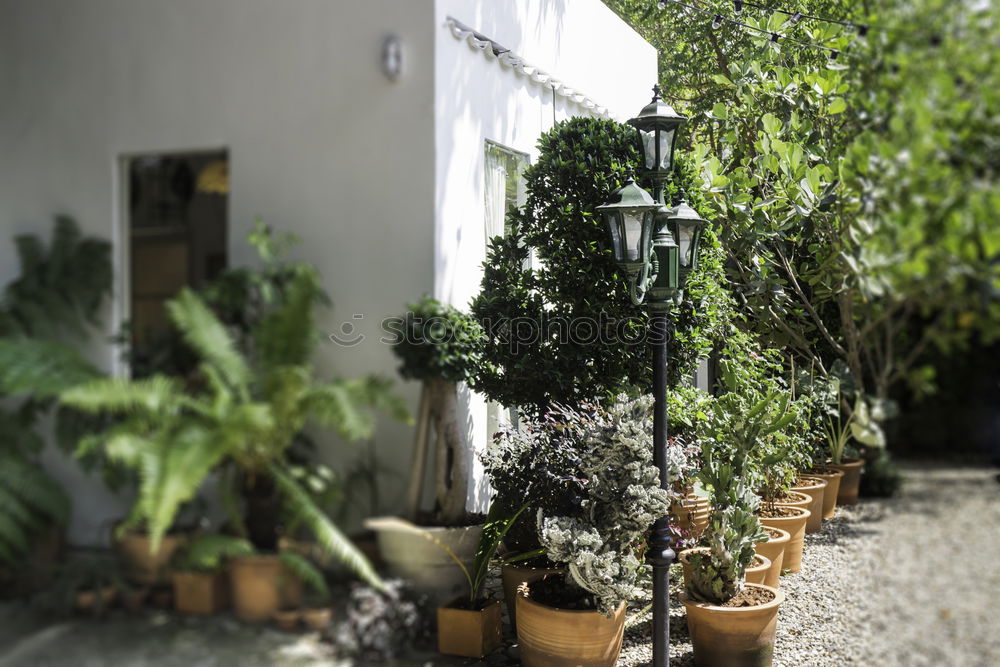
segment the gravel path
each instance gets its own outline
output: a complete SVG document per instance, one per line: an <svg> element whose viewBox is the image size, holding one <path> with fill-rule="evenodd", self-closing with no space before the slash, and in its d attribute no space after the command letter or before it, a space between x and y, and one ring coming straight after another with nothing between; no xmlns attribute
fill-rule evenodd
<svg viewBox="0 0 1000 667"><path fill-rule="evenodd" d="M780 611L774 658L775 667L827 667L845 665L900 667L995 667L1000 665L1000 628L996 598L1000 592L1000 488L993 471L984 468L912 467L905 469L906 484L897 499L864 501L855 507L839 508L835 518L824 523L823 532L807 536L801 573L781 577L786 599ZM240 625L226 616L198 619L154 612L138 617L117 616L104 621L78 619L52 625L27 618L22 609L0 604L0 667L137 665L190 667L240 665L337 665L316 635L294 635ZM516 647L503 647L482 662L440 656L428 645L393 664L448 667L473 664L518 665ZM636 667L649 664L649 613L631 618L619 667ZM693 664L685 617L674 590L671 624L671 665L679 667Z"/></svg>
<svg viewBox="0 0 1000 667"><path fill-rule="evenodd" d="M1000 666L1000 624L996 617L1000 592L1000 487L992 470L982 468L907 467L904 490L894 499L865 501L853 507L838 508L836 517L824 523L823 532L807 535L801 573L782 576L781 586L787 596L779 615L774 660L775 667L828 667L832 665L982 667ZM646 665L650 659L648 619L642 618L628 630L619 667ZM681 666L693 664L683 608L676 608L671 618L671 665Z"/></svg>

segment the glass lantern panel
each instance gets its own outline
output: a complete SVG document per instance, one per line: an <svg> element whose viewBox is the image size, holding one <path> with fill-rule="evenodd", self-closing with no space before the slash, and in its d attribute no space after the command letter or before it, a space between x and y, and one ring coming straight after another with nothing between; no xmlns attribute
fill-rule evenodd
<svg viewBox="0 0 1000 667"><path fill-rule="evenodd" d="M625 247L627 259L633 261L640 259L640 249L642 238L642 228L643 216L641 212L633 211L628 211L623 214L623 222L625 239Z"/></svg>
<svg viewBox="0 0 1000 667"><path fill-rule="evenodd" d="M643 145L645 160L645 168L651 170L655 168L656 162L656 131L641 131L640 133Z"/></svg>
<svg viewBox="0 0 1000 667"><path fill-rule="evenodd" d="M661 170L667 170L671 168L671 148L675 130L672 129L668 130L662 130L658 133L660 148L659 150L660 162L657 168Z"/></svg>
<svg viewBox="0 0 1000 667"><path fill-rule="evenodd" d="M618 217L616 213L609 212L604 214L605 221L611 237L612 248L616 261L623 261L625 257L620 229L619 230Z"/></svg>
<svg viewBox="0 0 1000 667"><path fill-rule="evenodd" d="M695 225L686 224L682 221L679 225L678 233L679 256L680 262L683 267L691 267L691 253L693 248L694 236L696 229Z"/></svg>

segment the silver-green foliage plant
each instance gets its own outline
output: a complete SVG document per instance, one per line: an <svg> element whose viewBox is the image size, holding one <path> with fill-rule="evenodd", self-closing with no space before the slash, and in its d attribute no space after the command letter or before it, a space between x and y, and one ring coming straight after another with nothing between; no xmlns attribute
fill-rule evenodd
<svg viewBox="0 0 1000 667"><path fill-rule="evenodd" d="M713 511L703 539L709 551L691 556L692 574L687 593L694 599L719 605L738 595L743 589L746 568L753 559L756 543L768 540L756 514L760 498L752 491L763 475L755 467L754 453L759 443L792 424L797 414L788 410L789 394L772 387L765 395L753 391L732 391L717 398L713 414L715 438L702 440L702 468L699 474L700 481L710 490Z"/></svg>
<svg viewBox="0 0 1000 667"><path fill-rule="evenodd" d="M643 567L636 549L645 539L654 521L669 511L672 493L659 487L659 472L652 461L652 398L620 399L606 410L598 409L582 427L576 446L580 453L580 468L577 474L584 480L582 501L577 512L567 515L547 515L540 510L537 517L539 536L550 560L564 564L567 569L567 581L592 595L598 610L605 614L611 614L620 604L641 594L640 574ZM668 451L669 482L677 481L687 474L688 462L684 446L674 443Z"/></svg>

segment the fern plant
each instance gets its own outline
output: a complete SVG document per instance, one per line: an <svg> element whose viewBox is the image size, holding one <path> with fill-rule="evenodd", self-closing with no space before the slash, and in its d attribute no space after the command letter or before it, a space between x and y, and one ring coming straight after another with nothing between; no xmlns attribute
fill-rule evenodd
<svg viewBox="0 0 1000 667"><path fill-rule="evenodd" d="M138 497L123 527L144 523L155 551L183 503L193 498L210 472L220 467L233 469L245 479L267 479L291 515L313 534L320 546L374 586L383 584L363 554L344 536L290 472L287 451L309 421L333 429L350 441L372 435L375 410L384 410L400 418L407 417L400 400L391 394L385 381L372 377L318 381L308 363L301 363L303 349L311 349L315 339L312 306L319 277L313 272L301 272L289 286L288 298L264 317L255 332L256 359L248 359L229 330L196 293L186 289L166 305L172 321L199 359L199 387L191 391L175 378L159 375L137 380L99 379L62 393L62 402L91 413L113 413L123 417L122 421L84 443L84 448L103 448L109 457L139 472ZM224 507L229 508L231 524L245 536L249 511L239 514L236 484L222 484Z"/></svg>
<svg viewBox="0 0 1000 667"><path fill-rule="evenodd" d="M47 245L34 234L14 238L22 273L5 287L0 303L0 395L5 401L0 413L0 563L10 566L23 562L30 550L32 537L50 525L65 523L69 513L69 502L59 485L48 476L38 459L44 443L35 430L37 419L48 411L57 395L70 386L91 379L99 374L74 348L63 341L67 335L79 340L86 336L89 326L97 324L99 309L111 286L110 246L106 241L83 236L72 219L61 217L56 220L52 241ZM78 431L75 426L88 426L62 409L56 412L57 432L72 438Z"/></svg>

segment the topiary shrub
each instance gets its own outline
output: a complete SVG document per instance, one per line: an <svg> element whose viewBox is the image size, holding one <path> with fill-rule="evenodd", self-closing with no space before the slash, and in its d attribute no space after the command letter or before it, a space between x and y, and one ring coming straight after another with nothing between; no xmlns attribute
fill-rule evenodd
<svg viewBox="0 0 1000 667"><path fill-rule="evenodd" d="M393 345L393 352L401 361L400 373L404 377L422 381L422 388L413 459L407 493L407 518L417 521L422 490L427 446L433 430L435 445L435 510L428 523L448 525L461 525L467 521L466 503L469 485L466 446L458 420L457 401L457 383L470 380L480 362L482 331L476 320L455 308L426 296L419 301L409 305L407 313L394 323L397 335Z"/></svg>
<svg viewBox="0 0 1000 667"><path fill-rule="evenodd" d="M540 158L524 173L528 200L522 209L509 212L509 235L491 239L480 293L472 304L472 313L484 328L485 338L482 365L472 385L493 400L539 416L553 403L574 405L586 400L607 401L622 391L637 388L648 392L651 380L651 353L644 339L647 317L645 309L631 304L623 275L605 242L605 227L594 211L615 189L636 176L640 155L634 129L614 121L576 118L561 122L539 139ZM702 246L701 265L689 280L686 300L670 314L677 331L671 354L671 382L676 385L725 334L721 314L728 297L723 289L722 254L713 231L707 230ZM682 197L701 212L706 212L696 170L682 155L676 158L674 178L666 184L668 202L677 203ZM542 266L525 267L532 252Z"/></svg>

